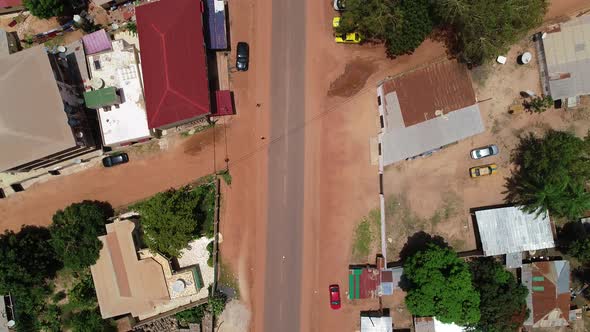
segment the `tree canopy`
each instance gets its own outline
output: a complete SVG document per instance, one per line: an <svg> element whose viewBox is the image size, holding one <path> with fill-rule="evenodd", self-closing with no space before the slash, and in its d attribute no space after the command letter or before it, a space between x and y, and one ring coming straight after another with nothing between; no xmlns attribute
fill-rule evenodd
<svg viewBox="0 0 590 332"><path fill-rule="evenodd" d="M527 316L526 297L528 292L527 288L518 282L513 274L505 270L503 266L491 257L485 257L472 260L469 264L472 275L472 281L480 296L480 302L479 309L481 317L479 322L469 325L469 330L473 331L492 332L502 332L519 331Z"/></svg>
<svg viewBox="0 0 590 332"><path fill-rule="evenodd" d="M195 238L203 235L209 237L213 237L213 223L215 191L213 185L203 185L193 189L186 187L177 190L173 189L157 194L151 198L132 207L140 213L144 235L144 242L151 249L171 257L178 257L182 249L187 247L189 242Z"/></svg>
<svg viewBox="0 0 590 332"><path fill-rule="evenodd" d="M43 19L47 19L55 16L59 16L63 14L66 6L64 0L24 0L24 5L30 12L33 16Z"/></svg>
<svg viewBox="0 0 590 332"><path fill-rule="evenodd" d="M394 1L372 0L346 0L346 11L342 12L342 20L338 31L342 33L356 31L360 32L363 37L368 40L384 41L389 55L393 56L407 54L415 50L432 31L434 24L430 13L431 9L429 0L400 0Z"/></svg>
<svg viewBox="0 0 590 332"><path fill-rule="evenodd" d="M84 201L80 203L75 203L62 210L57 211L53 217L53 223L50 228L52 238L50 243L63 261L65 266L74 270L79 270L92 265L97 261L102 243L97 237L106 233L105 226L107 219L113 216L113 211L109 204L95 201Z"/></svg>
<svg viewBox="0 0 590 332"><path fill-rule="evenodd" d="M525 35L527 31L541 24L547 5L546 0L500 0L496 1L480 0L442 0L438 1L422 0L346 0L346 11L342 12L342 20L337 32L359 31L366 40L383 41L390 56L412 53L436 27L449 32L447 36L452 52L465 62L477 65L506 52L509 46Z"/></svg>
<svg viewBox="0 0 590 332"><path fill-rule="evenodd" d="M586 263L590 262L590 237L589 226L585 223L576 221L572 222L569 222L558 229L558 246L560 251L577 259L581 263Z"/></svg>
<svg viewBox="0 0 590 332"><path fill-rule="evenodd" d="M529 134L521 138L519 145L513 152L512 161L516 164L516 168L507 180L506 187L506 201L523 206L523 210L530 213L542 213L546 208L552 216L574 219L582 215L590 209L590 193L586 190L587 182L590 177L590 141L588 137L581 139L570 133L551 130L541 138Z"/></svg>
<svg viewBox="0 0 590 332"><path fill-rule="evenodd" d="M409 283L405 300L407 308L415 316L435 316L441 321L447 323L455 323L459 325L474 324L480 321L480 314L479 310L480 298L472 283L472 278L468 265L462 260L450 249L430 243L422 250L417 252L408 258L404 264L404 277Z"/></svg>

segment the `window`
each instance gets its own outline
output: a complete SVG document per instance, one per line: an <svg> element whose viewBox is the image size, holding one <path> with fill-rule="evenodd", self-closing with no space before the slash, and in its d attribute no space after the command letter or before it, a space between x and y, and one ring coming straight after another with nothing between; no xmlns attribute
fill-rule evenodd
<svg viewBox="0 0 590 332"><path fill-rule="evenodd" d="M378 98L377 102L378 100L378 104L380 107L382 103L381 102L381 96L378 96L377 100Z"/></svg>
<svg viewBox="0 0 590 332"><path fill-rule="evenodd" d="M94 66L95 70L99 70L101 69L101 65L99 60L94 60Z"/></svg>

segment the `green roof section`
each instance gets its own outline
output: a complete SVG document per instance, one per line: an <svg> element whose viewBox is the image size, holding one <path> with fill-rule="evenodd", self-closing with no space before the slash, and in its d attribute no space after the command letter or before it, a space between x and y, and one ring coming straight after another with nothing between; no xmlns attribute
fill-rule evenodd
<svg viewBox="0 0 590 332"><path fill-rule="evenodd" d="M349 272L349 299L356 299L360 298L360 276L362 273L362 269L350 269Z"/></svg>
<svg viewBox="0 0 590 332"><path fill-rule="evenodd" d="M532 289L534 291L540 291L540 292L544 291L544 286L533 286Z"/></svg>
<svg viewBox="0 0 590 332"><path fill-rule="evenodd" d="M116 87L106 87L101 89L88 91L84 93L84 97L85 103L88 108L97 109L106 106L112 105L118 103L119 98L116 93Z"/></svg>
<svg viewBox="0 0 590 332"><path fill-rule="evenodd" d="M532 278L532 281L535 282L541 282L545 280L546 279L542 276L536 276Z"/></svg>

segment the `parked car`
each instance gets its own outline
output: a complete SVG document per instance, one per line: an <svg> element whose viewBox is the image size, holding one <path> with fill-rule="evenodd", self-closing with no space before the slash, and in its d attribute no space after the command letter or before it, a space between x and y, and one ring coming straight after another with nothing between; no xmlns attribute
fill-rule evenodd
<svg viewBox="0 0 590 332"><path fill-rule="evenodd" d="M474 149L470 152L472 160L473 159L480 159L491 156L496 155L500 152L499 151L498 147L494 144L495 145L491 145Z"/></svg>
<svg viewBox="0 0 590 332"><path fill-rule="evenodd" d="M237 45L236 63L236 67L238 71L247 71L249 66L249 45L245 42L238 42Z"/></svg>
<svg viewBox="0 0 590 332"><path fill-rule="evenodd" d="M336 310L340 308L341 306L341 299L340 294L339 285L335 284L329 286L330 298L330 305L332 309Z"/></svg>
<svg viewBox="0 0 590 332"><path fill-rule="evenodd" d="M489 164L487 165L482 165L470 168L470 176L473 178L495 174L497 171L497 165L495 164Z"/></svg>
<svg viewBox="0 0 590 332"><path fill-rule="evenodd" d="M333 0L333 6L336 11L341 11L345 10L345 0Z"/></svg>
<svg viewBox="0 0 590 332"><path fill-rule="evenodd" d="M336 33L334 34L335 38L336 43L344 43L357 44L361 42L362 40L360 33L356 32L352 32L348 33ZM341 19L340 17L334 17L333 20L333 28L335 28L339 27L339 26Z"/></svg>
<svg viewBox="0 0 590 332"><path fill-rule="evenodd" d="M122 154L112 155L103 158L102 161L104 167L110 167L126 163L129 161L129 156L125 153L120 153Z"/></svg>

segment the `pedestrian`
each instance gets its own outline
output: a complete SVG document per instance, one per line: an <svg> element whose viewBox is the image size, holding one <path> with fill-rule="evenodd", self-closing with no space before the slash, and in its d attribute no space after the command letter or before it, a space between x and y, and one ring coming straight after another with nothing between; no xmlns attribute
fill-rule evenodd
<svg viewBox="0 0 590 332"><path fill-rule="evenodd" d="M264 140L266 138L263 136L261 136L261 140Z"/></svg>
<svg viewBox="0 0 590 332"><path fill-rule="evenodd" d="M260 108L261 106L260 102L259 104L258 102L256 105L257 108Z"/></svg>

